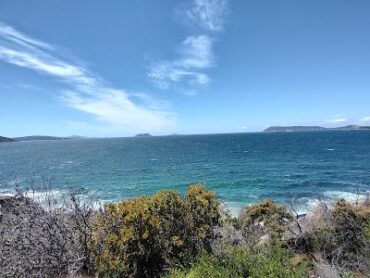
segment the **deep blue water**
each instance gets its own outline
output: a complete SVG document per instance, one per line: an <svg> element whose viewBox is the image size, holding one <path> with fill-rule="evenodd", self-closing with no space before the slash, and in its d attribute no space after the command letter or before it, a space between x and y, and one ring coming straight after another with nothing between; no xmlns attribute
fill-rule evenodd
<svg viewBox="0 0 370 278"><path fill-rule="evenodd" d="M39 182L42 177L51 178L56 189L63 190L69 183L98 194L102 200L115 200L133 196L153 193L165 188L174 188L184 191L187 185L196 182L203 182L210 188L216 191L217 195L232 208L245 204L253 203L265 198L272 198L280 202L290 202L293 198L302 205L315 199L319 196L330 199L342 196L351 198L358 187L363 193L370 190L370 131L332 131L327 132L277 133L263 133L153 137L46 141L4 143L0 144L0 175L6 182L26 184L32 176Z"/></svg>

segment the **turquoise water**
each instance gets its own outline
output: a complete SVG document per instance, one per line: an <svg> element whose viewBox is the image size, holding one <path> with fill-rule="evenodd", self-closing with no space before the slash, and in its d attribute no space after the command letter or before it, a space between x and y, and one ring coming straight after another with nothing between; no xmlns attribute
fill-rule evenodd
<svg viewBox="0 0 370 278"><path fill-rule="evenodd" d="M60 141L44 141L5 143L0 144L0 177L8 183L26 184L32 176L39 185L42 178L51 178L55 189L64 190L70 183L87 191L96 193L103 200L112 200L153 193L165 188L174 188L184 191L187 185L196 182L203 182L210 188L216 191L219 198L225 202L232 209L267 198L272 198L280 202L289 202L294 198L296 203L303 208L319 197L329 199L340 197L354 198L354 194L358 187L363 194L370 190L370 131L337 132L271 133L204 135L129 138L68 140Z"/></svg>

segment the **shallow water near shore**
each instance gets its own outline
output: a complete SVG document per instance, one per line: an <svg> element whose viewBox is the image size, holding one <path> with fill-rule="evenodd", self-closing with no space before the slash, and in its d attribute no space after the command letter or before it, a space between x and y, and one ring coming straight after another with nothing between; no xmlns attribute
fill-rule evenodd
<svg viewBox="0 0 370 278"><path fill-rule="evenodd" d="M4 143L0 144L0 175L4 183L26 185L32 177L40 185L42 178L51 179L55 190L62 191L73 184L84 192L95 194L103 201L115 200L153 193L168 188L185 191L187 185L198 182L204 182L207 187L216 191L219 198L236 214L240 207L268 198L281 202L289 203L293 201L299 212L304 212L314 205L318 198L329 200L342 197L352 200L356 199L358 194L366 194L370 189L370 131L333 131L327 132L277 133L257 133L173 136L129 138L64 140L60 141L43 141Z"/></svg>

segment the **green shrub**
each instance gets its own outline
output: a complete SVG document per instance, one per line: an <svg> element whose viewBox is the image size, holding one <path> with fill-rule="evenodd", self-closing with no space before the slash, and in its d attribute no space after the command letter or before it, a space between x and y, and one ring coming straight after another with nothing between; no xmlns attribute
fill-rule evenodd
<svg viewBox="0 0 370 278"><path fill-rule="evenodd" d="M108 204L102 214L97 217L90 245L96 271L99 277L158 277L160 272L169 267L185 265L189 262L203 249L209 250L213 234L212 227L218 224L220 220L219 205L214 193L205 189L202 185L198 184L189 187L186 196L182 197L175 191L164 191L149 197L142 197L129 200L124 200L116 204Z"/></svg>
<svg viewBox="0 0 370 278"><path fill-rule="evenodd" d="M271 200L265 200L259 203L245 208L237 220L237 226L241 226L244 230L248 230L250 235L251 230L259 235L265 234L266 233L270 235L272 239L280 240L288 225L293 216L285 206L281 206L276 204Z"/></svg>
<svg viewBox="0 0 370 278"><path fill-rule="evenodd" d="M285 218L291 219L292 216L285 206L276 205L272 200L264 200L257 204L250 206L246 207L240 217L242 219L248 220L250 224L259 222L263 221L267 224L271 222L277 221L281 221Z"/></svg>
<svg viewBox="0 0 370 278"><path fill-rule="evenodd" d="M272 246L260 253L253 253L241 248L234 248L229 257L219 258L208 254L202 253L195 265L191 268L187 270L173 270L166 278L188 278L199 277L210 278L214 277L233 278L238 278L249 277L253 278L268 277L285 278L289 277L294 278L307 277L308 269L306 264L294 265L291 261L291 254L286 250L280 247Z"/></svg>
<svg viewBox="0 0 370 278"><path fill-rule="evenodd" d="M314 234L315 247L327 258L331 261L333 261L344 267L353 267L361 269L365 266L362 264L368 264L364 258L369 250L369 242L366 238L366 225L370 218L370 214L367 213L367 208L354 205L342 199L335 202L331 210L330 223L322 227L319 227ZM356 264L358 263L360 258L360 264Z"/></svg>
<svg viewBox="0 0 370 278"><path fill-rule="evenodd" d="M254 257L253 263L251 264L250 273L249 272L250 277L272 277L290 278L301 277L307 277L308 270L308 266L306 262L298 264L293 263L291 255L289 251L281 247L272 245L261 254Z"/></svg>
<svg viewBox="0 0 370 278"><path fill-rule="evenodd" d="M311 216L311 220L305 224L309 227L305 233L301 233L298 237L288 243L297 251L303 251L328 260L328 264L333 264L340 268L352 271L358 271L364 273L370 272L370 241L367 235L370 219L370 206L367 204L353 204L342 199L336 201L330 209L319 211Z"/></svg>
<svg viewBox="0 0 370 278"><path fill-rule="evenodd" d="M193 267L188 270L173 270L170 274L165 277L168 278L194 278L198 277L209 278L218 277L222 278L233 277L240 277L237 272L237 271L232 269L232 268L220 263L220 262L215 256L205 253L203 253L199 258L197 262Z"/></svg>
<svg viewBox="0 0 370 278"><path fill-rule="evenodd" d="M364 236L365 229L367 222L367 216L364 209L360 209L342 199L337 201L334 205L332 211L333 223L334 225L333 230L335 237L335 242L338 247L340 246L341 252L342 253L337 255L344 257L348 255L356 253L364 247L366 242Z"/></svg>

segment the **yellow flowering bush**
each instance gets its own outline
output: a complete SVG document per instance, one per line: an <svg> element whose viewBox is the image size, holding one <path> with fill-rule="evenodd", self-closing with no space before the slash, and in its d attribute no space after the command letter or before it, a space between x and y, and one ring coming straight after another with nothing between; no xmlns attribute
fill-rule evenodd
<svg viewBox="0 0 370 278"><path fill-rule="evenodd" d="M204 188L200 183L189 187L184 198L177 191L164 191L151 196L140 197L105 206L105 210L96 219L90 244L90 249L98 277L158 277L160 272L167 268L184 265L188 263L201 249L209 249L213 234L212 227L218 224L220 220L219 204L214 193Z"/></svg>

